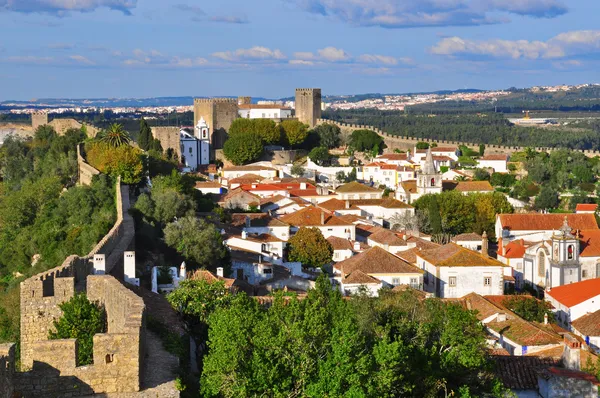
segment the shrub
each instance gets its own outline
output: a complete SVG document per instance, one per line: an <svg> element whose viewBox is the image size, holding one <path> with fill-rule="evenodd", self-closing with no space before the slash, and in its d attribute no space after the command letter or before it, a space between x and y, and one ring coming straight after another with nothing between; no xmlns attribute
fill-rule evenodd
<svg viewBox="0 0 600 398"><path fill-rule="evenodd" d="M54 322L55 331L50 331L48 336L49 340L77 338L78 342L77 366L87 365L93 363L93 335L105 332L106 328L105 313L103 309L96 304L89 301L84 293L78 293L68 301L61 304L59 306L63 313L60 319Z"/></svg>

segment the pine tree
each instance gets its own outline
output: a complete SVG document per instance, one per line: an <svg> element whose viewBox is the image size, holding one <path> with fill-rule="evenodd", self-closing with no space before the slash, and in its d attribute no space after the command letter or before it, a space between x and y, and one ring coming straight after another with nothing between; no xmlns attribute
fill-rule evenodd
<svg viewBox="0 0 600 398"><path fill-rule="evenodd" d="M149 150L153 139L151 130L144 118L140 119L140 131L138 140L138 144L140 148L146 151Z"/></svg>

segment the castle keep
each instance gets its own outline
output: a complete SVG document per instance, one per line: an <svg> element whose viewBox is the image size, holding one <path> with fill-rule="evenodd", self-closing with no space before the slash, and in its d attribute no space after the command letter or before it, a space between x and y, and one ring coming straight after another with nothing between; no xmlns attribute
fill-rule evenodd
<svg viewBox="0 0 600 398"><path fill-rule="evenodd" d="M201 118L205 120L212 132L209 141L212 149L222 149L223 145L227 138L227 132L235 119L238 118L238 99L234 98L214 98L208 99L194 98L194 126L197 126Z"/></svg>
<svg viewBox="0 0 600 398"><path fill-rule="evenodd" d="M310 89L304 89L296 89L295 104L296 117L300 122L308 124L311 129L317 125L317 120L321 118L321 89L314 88Z"/></svg>

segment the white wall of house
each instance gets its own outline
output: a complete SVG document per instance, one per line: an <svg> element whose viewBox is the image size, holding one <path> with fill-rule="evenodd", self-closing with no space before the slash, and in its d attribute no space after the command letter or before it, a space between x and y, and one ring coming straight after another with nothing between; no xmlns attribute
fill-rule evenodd
<svg viewBox="0 0 600 398"><path fill-rule="evenodd" d="M340 289L343 295L347 296L361 293L364 290L369 296L373 297L377 297L379 291L382 287L382 284L343 284L343 283L339 285Z"/></svg>
<svg viewBox="0 0 600 398"><path fill-rule="evenodd" d="M290 236L290 226L266 226L262 227L254 226L245 226L244 229L248 234L269 234L282 240L287 241Z"/></svg>
<svg viewBox="0 0 600 398"><path fill-rule="evenodd" d="M423 274L419 273L413 273L409 274L368 274L384 282L383 286L393 287L401 285L409 285L415 289L422 290L423 282Z"/></svg>
<svg viewBox="0 0 600 398"><path fill-rule="evenodd" d="M267 108L245 109L239 109L238 114L241 118L258 119L262 118L277 119L286 119L292 117L292 110L285 108L275 107L273 108Z"/></svg>
<svg viewBox="0 0 600 398"><path fill-rule="evenodd" d="M355 240L356 236L356 230L355 225L351 225L343 226L326 226L321 225L307 226L308 227L315 227L319 229L322 233L325 238L327 238L331 236L335 236L344 239ZM298 227L292 227L291 230L294 235L299 229Z"/></svg>
<svg viewBox="0 0 600 398"><path fill-rule="evenodd" d="M596 278L600 278L600 257L584 257L580 256L579 258L582 265L581 268L582 271L581 280L584 280Z"/></svg>
<svg viewBox="0 0 600 398"><path fill-rule="evenodd" d="M397 246L380 243L372 240L373 239L367 238L367 244L372 247L379 247L393 254L398 253L398 252L407 250L409 248L407 245Z"/></svg>
<svg viewBox="0 0 600 398"><path fill-rule="evenodd" d="M507 164L507 160L481 160L481 158L478 162L478 167L481 168L491 168L496 172L500 173L504 173L508 172Z"/></svg>
<svg viewBox="0 0 600 398"><path fill-rule="evenodd" d="M369 215L376 218L382 218L388 221L396 215L414 214L415 210L414 208L386 208L381 206L359 205L358 207L366 213L365 215Z"/></svg>
<svg viewBox="0 0 600 398"><path fill-rule="evenodd" d="M473 250L471 251L481 252L482 248L482 241L455 241L456 244L468 249Z"/></svg>
<svg viewBox="0 0 600 398"><path fill-rule="evenodd" d="M243 277L249 284L256 285L263 281L268 280L273 278L273 268L272 264L265 263L257 264L253 264L234 260L232 263L232 273L230 277L234 278L238 278L240 269L243 273Z"/></svg>
<svg viewBox="0 0 600 398"><path fill-rule="evenodd" d="M196 187L195 189L203 193L204 194L222 194L224 190L222 187L202 187L200 188Z"/></svg>
<svg viewBox="0 0 600 398"><path fill-rule="evenodd" d="M333 259L334 262L339 262L347 259L350 258L354 255L353 251L348 249L343 249L345 250L334 250Z"/></svg>
<svg viewBox="0 0 600 398"><path fill-rule="evenodd" d="M245 169L237 170L222 170L223 178L226 179L231 179L243 176L247 174L255 174L265 178L272 178L277 177L278 172L274 169L266 168L265 169L255 170L243 170Z"/></svg>
<svg viewBox="0 0 600 398"><path fill-rule="evenodd" d="M490 266L438 267L417 256L417 266L427 271L429 275L425 276L424 290L435 294L442 298L459 298L474 292L481 295L504 295L504 276L503 266Z"/></svg>
<svg viewBox="0 0 600 398"><path fill-rule="evenodd" d="M600 352L600 336L589 336L582 333L575 328L571 326L571 331L575 334L583 338L585 341L596 353Z"/></svg>
<svg viewBox="0 0 600 398"><path fill-rule="evenodd" d="M286 242L263 242L255 241L251 239L245 239L237 237L232 237L226 241L227 245L238 248L244 249L259 254L264 254L275 255L280 258L282 258Z"/></svg>
<svg viewBox="0 0 600 398"><path fill-rule="evenodd" d="M555 309L554 311L558 320L560 325L569 330L571 330L571 322L589 313L592 313L600 310L600 291L598 295L571 307L568 307L555 299L551 295L553 291L550 291L545 293L545 300L549 302Z"/></svg>
<svg viewBox="0 0 600 398"><path fill-rule="evenodd" d="M337 192L337 198L341 200L350 200L371 199L381 199L383 196L383 191L379 192Z"/></svg>

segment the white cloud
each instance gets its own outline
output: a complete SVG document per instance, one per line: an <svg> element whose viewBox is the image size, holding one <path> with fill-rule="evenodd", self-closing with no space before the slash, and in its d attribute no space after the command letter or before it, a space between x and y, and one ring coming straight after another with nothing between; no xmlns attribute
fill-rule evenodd
<svg viewBox="0 0 600 398"><path fill-rule="evenodd" d="M538 18L552 18L566 13L568 10L563 0L286 0L297 4L304 10L312 13L334 18L354 25L367 26L378 26L388 28L401 28L427 26L466 26L505 22L509 20L502 14L513 14Z"/></svg>
<svg viewBox="0 0 600 398"><path fill-rule="evenodd" d="M187 57L166 55L156 50L145 51L141 49L136 49L132 51L132 57L124 59L122 62L125 66L152 67L188 68L203 66L209 63L207 59L200 57ZM118 53L117 57L121 56L121 52L115 52Z"/></svg>
<svg viewBox="0 0 600 398"><path fill-rule="evenodd" d="M600 52L600 31L593 31L575 31L562 33L546 41L536 41L518 40L514 41L497 39L481 41L465 39L458 37L451 37L443 39L430 49L430 53L448 56L485 56L497 58L526 59L557 59L579 55L588 55Z"/></svg>
<svg viewBox="0 0 600 398"><path fill-rule="evenodd" d="M131 14L131 10L137 6L137 0L0 0L0 11L9 11L25 13L44 13L62 16L69 12L91 12L99 8L107 8L120 11L127 15Z"/></svg>
<svg viewBox="0 0 600 398"><path fill-rule="evenodd" d="M223 23L234 24L245 24L249 23L247 16L242 15L236 16L232 15L230 16L214 16L209 19L213 22Z"/></svg>
<svg viewBox="0 0 600 398"><path fill-rule="evenodd" d="M311 61L302 60L298 59L293 59L295 60L290 60L289 63L290 65L294 65L311 66L315 64L315 63Z"/></svg>
<svg viewBox="0 0 600 398"><path fill-rule="evenodd" d="M360 62L367 63L373 63L389 65L397 65L399 61L395 58L390 56L379 55L365 54L358 57L358 61Z"/></svg>
<svg viewBox="0 0 600 398"><path fill-rule="evenodd" d="M333 62L339 62L348 60L351 56L343 50L333 47L327 47L317 51L319 57L323 60Z"/></svg>
<svg viewBox="0 0 600 398"><path fill-rule="evenodd" d="M212 54L213 57L221 59L225 61L237 62L248 61L278 61L286 59L286 57L280 50L276 49L273 50L265 47L256 46L248 49L239 49L234 51L216 52Z"/></svg>
<svg viewBox="0 0 600 398"><path fill-rule="evenodd" d="M5 58L5 61L12 63L21 64L33 64L44 65L53 63L56 59L53 57L48 57L26 56L10 56Z"/></svg>
<svg viewBox="0 0 600 398"><path fill-rule="evenodd" d="M70 59L77 62L78 63L89 65L95 65L95 62L92 61L86 57L82 55L73 55L69 56L69 60Z"/></svg>

